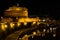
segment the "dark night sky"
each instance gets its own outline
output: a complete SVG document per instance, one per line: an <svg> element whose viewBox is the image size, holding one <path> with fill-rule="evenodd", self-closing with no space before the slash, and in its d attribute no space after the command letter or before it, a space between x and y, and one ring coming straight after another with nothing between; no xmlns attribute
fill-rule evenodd
<svg viewBox="0 0 60 40"><path fill-rule="evenodd" d="M20 6L28 8L30 16L31 15L39 15L40 16L47 15L58 18L60 17L59 13L60 15L60 3L56 2L46 2L34 1L29 0L31 1L26 1L20 0L21 1L16 0L18 1L11 0L13 1L9 0L4 0L6 1L3 0L1 1L0 2L0 16L3 15L4 10L8 8L10 6L16 5L17 1L20 5Z"/></svg>

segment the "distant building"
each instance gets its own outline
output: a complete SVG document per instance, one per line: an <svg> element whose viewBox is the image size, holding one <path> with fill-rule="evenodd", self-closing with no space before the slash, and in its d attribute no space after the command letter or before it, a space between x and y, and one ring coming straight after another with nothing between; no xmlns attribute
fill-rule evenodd
<svg viewBox="0 0 60 40"><path fill-rule="evenodd" d="M5 18L1 17L1 22L12 22L16 21L17 22L37 22L39 19L39 17L35 18L29 18L28 15L28 9L24 7L20 7L17 5L18 6L13 6L8 8L8 9L5 10L4 15L5 17L9 17L7 18ZM15 20L14 18L15 16ZM13 20L14 20L14 21L13 21Z"/></svg>
<svg viewBox="0 0 60 40"><path fill-rule="evenodd" d="M12 6L13 7L9 7L9 9L6 9L4 13L4 16L16 17L28 17L28 9L24 7Z"/></svg>

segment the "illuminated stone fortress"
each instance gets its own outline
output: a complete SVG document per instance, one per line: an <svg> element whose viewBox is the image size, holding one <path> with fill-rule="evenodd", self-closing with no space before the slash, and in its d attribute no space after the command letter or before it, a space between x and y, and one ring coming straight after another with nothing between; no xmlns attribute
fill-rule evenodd
<svg viewBox="0 0 60 40"><path fill-rule="evenodd" d="M4 12L4 17L1 17L0 24L2 30L5 30L8 27L8 24L9 24L9 27L14 28L14 26L18 27L17 26L20 26L22 22L24 25L27 25L28 23L36 24L37 23L37 24L41 24L39 23L40 20L39 17L36 17L36 18L30 18L30 17L28 17L28 9L24 7L19 7L17 3L17 6L12 6L12 7L10 7L7 9L5 10L5 12ZM17 23L17 26L16 26ZM38 23L37 22L38 22ZM16 23L16 24L15 23Z"/></svg>
<svg viewBox="0 0 60 40"><path fill-rule="evenodd" d="M9 9L6 9L4 13L4 16L9 18L3 18L3 16L1 22L9 22L13 22L13 19L9 17L15 17L18 22L29 22L38 21L39 19L39 17L33 18L29 18L28 15L28 9L24 7L15 6L9 7ZM4 20L5 21L3 21L3 20Z"/></svg>

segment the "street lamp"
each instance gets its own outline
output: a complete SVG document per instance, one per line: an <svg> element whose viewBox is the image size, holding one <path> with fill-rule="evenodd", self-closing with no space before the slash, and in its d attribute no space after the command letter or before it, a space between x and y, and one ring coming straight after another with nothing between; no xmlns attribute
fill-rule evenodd
<svg viewBox="0 0 60 40"><path fill-rule="evenodd" d="M10 23L10 27L13 28L15 24L14 23Z"/></svg>
<svg viewBox="0 0 60 40"><path fill-rule="evenodd" d="M32 26L37 23L35 21L34 23L33 21Z"/></svg>
<svg viewBox="0 0 60 40"><path fill-rule="evenodd" d="M33 32L33 35L36 35L36 32Z"/></svg>
<svg viewBox="0 0 60 40"><path fill-rule="evenodd" d="M27 25L27 22L24 22L24 25Z"/></svg>
<svg viewBox="0 0 60 40"><path fill-rule="evenodd" d="M53 37L56 37L56 34L53 34Z"/></svg>
<svg viewBox="0 0 60 40"><path fill-rule="evenodd" d="M41 24L39 23L41 22L37 22L37 25Z"/></svg>
<svg viewBox="0 0 60 40"><path fill-rule="evenodd" d="M8 27L5 23L5 28L7 28Z"/></svg>
<svg viewBox="0 0 60 40"><path fill-rule="evenodd" d="M46 32L46 29L43 29L43 32Z"/></svg>
<svg viewBox="0 0 60 40"><path fill-rule="evenodd" d="M1 23L1 28L4 32L6 30L7 26L5 23Z"/></svg>
<svg viewBox="0 0 60 40"><path fill-rule="evenodd" d="M20 26L22 24L18 22L17 25L18 26Z"/></svg>
<svg viewBox="0 0 60 40"><path fill-rule="evenodd" d="M50 29L51 33L53 29L51 26Z"/></svg>

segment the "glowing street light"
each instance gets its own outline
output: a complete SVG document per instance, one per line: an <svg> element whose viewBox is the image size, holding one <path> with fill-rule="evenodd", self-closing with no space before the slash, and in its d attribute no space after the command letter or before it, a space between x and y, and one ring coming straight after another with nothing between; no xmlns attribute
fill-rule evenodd
<svg viewBox="0 0 60 40"><path fill-rule="evenodd" d="M37 25L41 24L39 23L41 22L37 22Z"/></svg>
<svg viewBox="0 0 60 40"><path fill-rule="evenodd" d="M51 33L52 31L52 29L54 28L50 28Z"/></svg>
<svg viewBox="0 0 60 40"><path fill-rule="evenodd" d="M54 30L58 29L56 28L56 27L52 29Z"/></svg>
<svg viewBox="0 0 60 40"><path fill-rule="evenodd" d="M8 26L4 23L1 24L1 28L4 32L5 31L7 27Z"/></svg>
<svg viewBox="0 0 60 40"><path fill-rule="evenodd" d="M6 28L9 26L5 25L5 29Z"/></svg>
<svg viewBox="0 0 60 40"><path fill-rule="evenodd" d="M27 25L27 22L25 22L24 25Z"/></svg>
<svg viewBox="0 0 60 40"><path fill-rule="evenodd" d="M53 34L53 37L56 37L56 34Z"/></svg>
<svg viewBox="0 0 60 40"><path fill-rule="evenodd" d="M47 20L44 19L41 21L45 22Z"/></svg>
<svg viewBox="0 0 60 40"><path fill-rule="evenodd" d="M13 28L15 24L14 23L10 23L10 27Z"/></svg>
<svg viewBox="0 0 60 40"><path fill-rule="evenodd" d="M1 19L3 18L2 16Z"/></svg>
<svg viewBox="0 0 60 40"><path fill-rule="evenodd" d="M18 22L17 25L18 26L20 26L22 24Z"/></svg>
<svg viewBox="0 0 60 40"><path fill-rule="evenodd" d="M47 31L45 30L47 29L43 29L43 32Z"/></svg>
<svg viewBox="0 0 60 40"><path fill-rule="evenodd" d="M33 32L33 35L36 35L36 32Z"/></svg>
<svg viewBox="0 0 60 40"><path fill-rule="evenodd" d="M33 22L32 25L36 24L36 22Z"/></svg>
<svg viewBox="0 0 60 40"><path fill-rule="evenodd" d="M36 22L33 22L34 25Z"/></svg>

